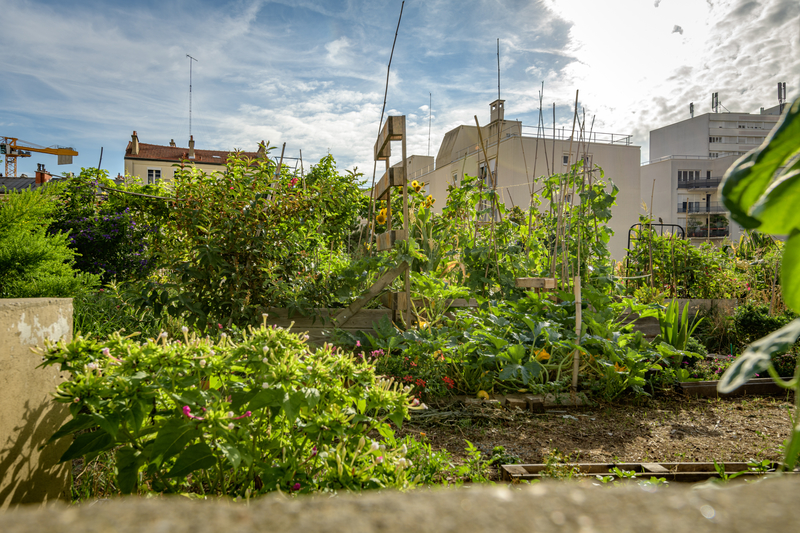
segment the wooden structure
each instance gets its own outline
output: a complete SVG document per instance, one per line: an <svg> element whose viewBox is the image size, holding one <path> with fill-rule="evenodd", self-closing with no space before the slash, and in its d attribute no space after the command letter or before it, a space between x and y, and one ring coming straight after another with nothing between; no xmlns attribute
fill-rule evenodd
<svg viewBox="0 0 800 533"><path fill-rule="evenodd" d="M671 463L578 463L562 465L576 469L575 478L582 478L600 476L616 476L613 469L617 468L622 471L634 472L637 478L646 480L651 477L664 478L668 481L695 482L721 477L713 463ZM500 471L502 480L516 482L544 479L548 466L543 464L521 464L519 465L501 465ZM760 471L752 470L748 463L738 462L725 462L723 466L726 477L747 477L760 476L777 469L780 465L774 462L767 465L766 471Z"/></svg>
<svg viewBox="0 0 800 533"><path fill-rule="evenodd" d="M383 126L374 146L374 160L385 162L385 172L373 191L375 203L386 201L386 222L387 232L377 235L377 250L381 252L391 249L397 241L406 241L409 235L408 188L407 180L408 172L406 136L406 116L389 116ZM335 316L333 321L336 326L341 327L357 313L363 306L376 297L400 275L404 274L404 291L396 293L390 293L384 301L392 312L392 319L396 321L398 312L403 313L405 325L411 324L410 281L410 269L406 261L402 263L386 271L365 294ZM392 195L399 192L402 196L402 229L393 230ZM391 145L393 141L401 142L402 166L392 168L390 165Z"/></svg>

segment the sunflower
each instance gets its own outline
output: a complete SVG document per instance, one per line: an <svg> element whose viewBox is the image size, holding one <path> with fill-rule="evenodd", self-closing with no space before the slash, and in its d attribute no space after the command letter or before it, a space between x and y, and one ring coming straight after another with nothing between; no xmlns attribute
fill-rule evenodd
<svg viewBox="0 0 800 533"><path fill-rule="evenodd" d="M383 224L387 221L386 214L382 212L378 214L378 215L376 218L376 222L379 224Z"/></svg>
<svg viewBox="0 0 800 533"><path fill-rule="evenodd" d="M420 192L422 188L422 184L416 180L414 180L413 182L412 180L411 186L415 191L415 192L419 193Z"/></svg>

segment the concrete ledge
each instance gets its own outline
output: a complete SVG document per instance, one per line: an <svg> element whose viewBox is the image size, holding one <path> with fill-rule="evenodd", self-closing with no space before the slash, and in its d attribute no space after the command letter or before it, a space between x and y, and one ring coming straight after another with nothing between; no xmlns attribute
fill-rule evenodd
<svg viewBox="0 0 800 533"><path fill-rule="evenodd" d="M51 395L63 378L56 367L36 368L42 361L30 349L42 344L45 338L55 340L72 338L73 314L72 299L36 299L0 299L0 509L24 503L39 503L59 498L69 499L71 495L70 464L56 464L70 443L68 438L39 452L39 448L69 417L67 406L53 403Z"/></svg>
<svg viewBox="0 0 800 533"><path fill-rule="evenodd" d="M671 486L651 492L636 485L612 487L567 483L543 483L530 486L473 487L447 490L418 490L405 494L391 492L290 498L275 494L247 504L222 501L191 501L178 497L170 499L125 499L73 507L61 504L40 509L15 509L0 515L0 531L7 533L72 533L76 531L106 533L155 532L188 533L302 532L395 533L421 532L454 533L485 532L651 532L719 532L790 531L795 529L800 516L796 495L800 492L800 480L784 478L717 489Z"/></svg>

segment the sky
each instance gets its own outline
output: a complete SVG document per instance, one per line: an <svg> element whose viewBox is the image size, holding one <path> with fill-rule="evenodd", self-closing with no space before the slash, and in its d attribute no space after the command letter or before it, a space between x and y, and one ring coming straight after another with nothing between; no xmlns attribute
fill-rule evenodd
<svg viewBox="0 0 800 533"><path fill-rule="evenodd" d="M357 168L372 179L372 148L379 129L389 59L402 1L330 0L321 1L199 0L117 2L94 0L0 0L0 135L43 146L71 146L79 152L72 165L58 166L56 156L41 154L19 160L18 173L33 175L38 162L57 174L98 166L102 146L102 166L113 176L123 172L124 151L135 129L141 143L188 146L191 62L191 132L199 149L254 150L262 139L279 148L286 142L286 157L303 157L305 168L330 152L341 170ZM544 83L545 126L552 129L552 104L556 104L556 127L571 128L576 90L579 94L579 112L594 122L593 131L631 135L647 161L649 131L689 117L689 102L695 102L695 115L711 112L711 92L717 92L724 110L752 113L777 104L777 82L786 82L789 101L797 97L800 80L800 2L796 0L407 0L404 5L389 77L386 113L408 115L409 154L435 156L444 134L458 125L489 122L489 103L497 98L497 38L500 50L500 92L507 119L521 120L533 133L539 120L539 94Z"/></svg>

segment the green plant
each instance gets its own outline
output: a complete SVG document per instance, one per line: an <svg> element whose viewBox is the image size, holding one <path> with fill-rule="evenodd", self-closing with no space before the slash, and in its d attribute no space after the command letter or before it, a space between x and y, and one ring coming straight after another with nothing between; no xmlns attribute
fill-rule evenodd
<svg viewBox="0 0 800 533"><path fill-rule="evenodd" d="M666 308L665 312L659 312L658 316L660 329L660 335L654 342L664 341L680 351L686 350L688 340L699 324L702 319L697 320L696 315L690 330L689 323L688 301L684 306L683 310L681 311L677 300L673 300Z"/></svg>
<svg viewBox="0 0 800 533"><path fill-rule="evenodd" d="M6 191L0 204L0 298L73 297L98 285L98 276L80 272L74 268L76 254L69 246L69 236L65 233L48 233L47 229L57 208L56 201L59 187L55 184L33 190L19 191Z"/></svg>
<svg viewBox="0 0 800 533"><path fill-rule="evenodd" d="M482 453L471 442L467 440L466 453L467 456L464 465L458 468L458 475L467 481L475 483L490 483L487 473L487 468L489 461L483 458Z"/></svg>
<svg viewBox="0 0 800 533"><path fill-rule="evenodd" d="M546 479L569 480L577 476L581 473L580 469L575 462L578 459L574 459L570 456L566 456L556 449L549 452L544 458L544 467L539 473L541 478Z"/></svg>
<svg viewBox="0 0 800 533"><path fill-rule="evenodd" d="M800 216L793 202L800 185L800 141L800 98L789 107L761 146L744 156L726 172L721 185L722 198L732 217L744 227L766 233L789 236L783 249L781 265L781 290L785 303L796 312L800 311ZM787 351L800 338L800 319L795 319L790 323L749 345L725 373L719 385L720 392L729 392L737 388L758 372L767 371L779 386L794 390L796 409L795 418L800 410L800 363L798 363L793 379L785 381L779 376L772 362L772 355ZM800 426L794 418L792 422L790 437L786 443L782 469L794 470L800 454Z"/></svg>
<svg viewBox="0 0 800 533"><path fill-rule="evenodd" d="M400 425L408 413L410 401L407 391L391 381L376 378L370 365L329 347L310 351L302 336L282 329L263 326L243 333L243 341L236 345L224 336L217 342L184 333L183 341L168 342L165 334L141 344L117 334L104 341L76 337L70 344L49 344L42 352L46 365L57 365L71 377L57 388L56 400L68 404L73 417L50 440L73 434L75 438L60 460L65 462L82 456L86 462L103 452L114 450L117 485L122 493L150 490L165 493L189 492L242 496L275 490L305 492L323 489L355 490L389 486L406 489L417 481L413 466L407 458L408 446L394 440L388 420ZM378 435L394 446L373 439Z"/></svg>

